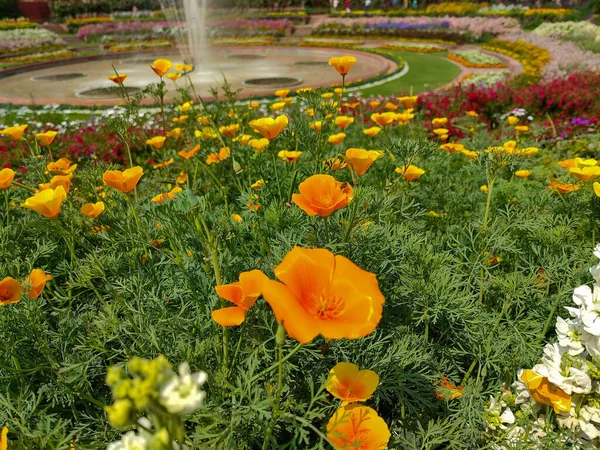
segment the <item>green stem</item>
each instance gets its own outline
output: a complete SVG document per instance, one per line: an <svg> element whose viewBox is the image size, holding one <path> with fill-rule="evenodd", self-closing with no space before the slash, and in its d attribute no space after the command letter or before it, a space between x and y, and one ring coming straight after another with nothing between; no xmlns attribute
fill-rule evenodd
<svg viewBox="0 0 600 450"><path fill-rule="evenodd" d="M287 198L287 201L290 202L292 201L292 197L295 185L299 171L297 168L294 172L294 173L290 186Z"/></svg>
<svg viewBox="0 0 600 450"><path fill-rule="evenodd" d="M217 286L222 285L222 280L220 268L217 248L212 238L211 237L209 244L211 246L210 250L211 254L211 258ZM229 369L229 360L229 331L228 327L223 327L223 366L224 372L227 376ZM221 298L221 306L224 307L226 302Z"/></svg>
<svg viewBox="0 0 600 450"><path fill-rule="evenodd" d="M294 349L279 361L270 366L269 367L253 377L249 382L251 383L259 379L266 374L278 368L280 364L281 364L287 361L302 348L304 344L299 343Z"/></svg>
<svg viewBox="0 0 600 450"><path fill-rule="evenodd" d="M503 308L494 325L492 329L488 335L484 343L483 348L487 347L491 341L493 335L500 324L509 306L509 303L505 303ZM480 358L475 358L475 359L470 366L463 379L460 385L464 385L471 375L476 365Z"/></svg>
<svg viewBox="0 0 600 450"><path fill-rule="evenodd" d="M355 184L356 188L355 194L353 199L352 202L354 203L351 214L350 219L344 240L347 244L349 242L350 234L352 230L357 211L358 207L358 199L359 189L358 184Z"/></svg>
<svg viewBox="0 0 600 450"><path fill-rule="evenodd" d="M64 240L67 246L70 251L71 257L71 261L76 261L75 251L74 247L74 243L69 240L64 232L63 228L60 222L56 216L54 220L57 227L59 233Z"/></svg>
<svg viewBox="0 0 600 450"><path fill-rule="evenodd" d="M484 214L482 230L485 231L487 230L487 224L488 224L491 201L492 192L494 184L494 179L489 177L488 178L488 190L486 204Z"/></svg>
<svg viewBox="0 0 600 450"><path fill-rule="evenodd" d="M5 189L5 201L6 221L6 226L8 227L10 223L9 210L9 188Z"/></svg>
<svg viewBox="0 0 600 450"><path fill-rule="evenodd" d="M24 189L25 189L33 193L37 193L36 189L13 180L11 184Z"/></svg>
<svg viewBox="0 0 600 450"><path fill-rule="evenodd" d="M275 174L279 198L280 202L282 199L281 190L281 186L279 180L279 176L275 153L272 150L271 152L273 165Z"/></svg>

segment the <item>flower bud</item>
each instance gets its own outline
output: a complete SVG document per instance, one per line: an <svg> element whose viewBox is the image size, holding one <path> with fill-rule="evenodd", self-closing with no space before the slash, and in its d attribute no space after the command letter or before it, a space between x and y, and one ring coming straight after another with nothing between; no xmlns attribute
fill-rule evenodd
<svg viewBox="0 0 600 450"><path fill-rule="evenodd" d="M275 340L277 346L283 346L285 342L286 338L286 335L285 330L282 323L280 323L277 330Z"/></svg>
<svg viewBox="0 0 600 450"><path fill-rule="evenodd" d="M125 373L124 372L121 368L116 366L113 366L108 369L107 374L106 381L107 385L113 387L118 383L125 377Z"/></svg>

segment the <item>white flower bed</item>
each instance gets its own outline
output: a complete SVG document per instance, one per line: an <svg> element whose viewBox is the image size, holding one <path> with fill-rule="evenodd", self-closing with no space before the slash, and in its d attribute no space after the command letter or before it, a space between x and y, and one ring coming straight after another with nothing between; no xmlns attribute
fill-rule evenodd
<svg viewBox="0 0 600 450"><path fill-rule="evenodd" d="M476 73L469 78L461 82L465 85L475 85L484 87L493 85L503 81L510 75L510 71L502 71L500 72Z"/></svg>
<svg viewBox="0 0 600 450"><path fill-rule="evenodd" d="M499 58L489 55L477 50L462 50L450 52L450 53L461 58L472 64L493 65L500 65L503 63Z"/></svg>
<svg viewBox="0 0 600 450"><path fill-rule="evenodd" d="M0 53L10 53L22 49L55 45L66 45L65 41L60 38L56 33L43 28L26 28L22 29L16 29L0 31Z"/></svg>

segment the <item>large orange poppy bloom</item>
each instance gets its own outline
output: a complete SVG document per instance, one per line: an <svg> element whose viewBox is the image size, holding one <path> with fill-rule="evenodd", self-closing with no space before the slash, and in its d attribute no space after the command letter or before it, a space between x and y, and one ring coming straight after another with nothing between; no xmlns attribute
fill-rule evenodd
<svg viewBox="0 0 600 450"><path fill-rule="evenodd" d="M332 175L318 174L310 177L299 184L300 194L293 194L292 201L310 216L318 215L322 217L327 217L335 211L342 208L346 207L353 196L353 188L347 183L338 182Z"/></svg>
<svg viewBox="0 0 600 450"><path fill-rule="evenodd" d="M346 159L350 164L354 170L357 176L362 176L376 160L382 157L383 153L379 151L373 150L368 150L356 148L348 148L345 153Z"/></svg>
<svg viewBox="0 0 600 450"><path fill-rule="evenodd" d="M254 130L262 135L266 138L270 140L275 139L280 132L288 125L288 117L284 115L280 115L274 119L269 117L265 118L261 118L254 120L250 121L249 124Z"/></svg>
<svg viewBox="0 0 600 450"><path fill-rule="evenodd" d="M0 281L0 306L18 302L21 300L22 286L18 281L11 277L7 277Z"/></svg>
<svg viewBox="0 0 600 450"><path fill-rule="evenodd" d="M63 186L58 185L55 189L46 189L39 192L26 200L22 206L25 208L30 209L46 217L51 218L55 217L59 214L62 204L66 198L66 192Z"/></svg>
<svg viewBox="0 0 600 450"><path fill-rule="evenodd" d="M363 450L385 450L391 436L389 429L385 421L371 408L358 404L350 404L337 410L330 420L327 426L327 436L336 450L358 449Z"/></svg>
<svg viewBox="0 0 600 450"><path fill-rule="evenodd" d="M340 75L345 76L350 70L352 66L356 63L357 59L353 56L344 56L340 57L336 57L330 58L328 62L330 66L333 66L337 70Z"/></svg>
<svg viewBox="0 0 600 450"><path fill-rule="evenodd" d="M117 170L107 171L104 173L103 178L104 183L124 193L127 193L133 190L144 173L143 170L139 165L122 171Z"/></svg>
<svg viewBox="0 0 600 450"><path fill-rule="evenodd" d="M216 286L215 288L218 296L227 300L235 304L236 306L222 308L214 311L211 314L213 320L222 326L237 326L244 322L246 313L254 304L261 294L264 283L268 278L259 270L254 270L247 272L242 272L239 276L239 281L231 284Z"/></svg>
<svg viewBox="0 0 600 450"><path fill-rule="evenodd" d="M308 343L321 333L326 339L361 338L373 332L382 317L382 306L385 300L379 289L375 274L363 270L343 256L336 255L325 249L306 249L295 246L286 256L274 272L279 281L267 280L263 287L263 296L274 311L277 321L281 322L289 335L302 343Z"/></svg>

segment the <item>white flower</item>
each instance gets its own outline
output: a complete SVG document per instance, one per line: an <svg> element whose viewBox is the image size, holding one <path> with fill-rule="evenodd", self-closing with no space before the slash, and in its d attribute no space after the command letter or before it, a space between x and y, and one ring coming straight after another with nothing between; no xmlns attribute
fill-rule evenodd
<svg viewBox="0 0 600 450"><path fill-rule="evenodd" d="M582 353L585 349L581 340L582 330L581 322L579 319L573 320L565 320L558 316L556 324L556 330L560 346L566 348L569 354L574 356Z"/></svg>
<svg viewBox="0 0 600 450"><path fill-rule="evenodd" d="M150 440L151 436L146 433L137 434L133 431L129 431L121 437L121 440L112 443L108 445L107 450L145 450L149 448Z"/></svg>
<svg viewBox="0 0 600 450"><path fill-rule="evenodd" d="M165 408L171 413L178 414L183 414L193 412L201 406L206 394L206 393L199 388L207 381L207 374L203 371L191 374L189 364L184 362L179 367L179 376L175 376L162 386L160 392L160 401Z"/></svg>
<svg viewBox="0 0 600 450"><path fill-rule="evenodd" d="M581 307L580 317L582 321L585 331L596 336L600 336L600 303L599 299L600 293L600 286L594 285L593 291L588 285L583 285L574 289L573 298L574 303Z"/></svg>
<svg viewBox="0 0 600 450"><path fill-rule="evenodd" d="M515 391L517 395L515 402L516 404L520 404L525 402L531 399L528 388L525 384L521 379L521 377L524 371L522 368L518 373L517 378L511 386Z"/></svg>
<svg viewBox="0 0 600 450"><path fill-rule="evenodd" d="M502 423L509 424L514 424L515 422L515 417L510 408L506 408L506 409L500 416Z"/></svg>
<svg viewBox="0 0 600 450"><path fill-rule="evenodd" d="M544 355L542 359L542 363L533 367L533 371L543 377L548 378L549 382L559 387L567 394L578 393L589 394L592 388L591 379L589 375L589 369L584 359L580 357L573 357L568 355L565 349L556 344L547 344L544 349Z"/></svg>
<svg viewBox="0 0 600 450"><path fill-rule="evenodd" d="M593 266L589 269L590 273L597 283L600 283L600 264L596 264L598 265Z"/></svg>

